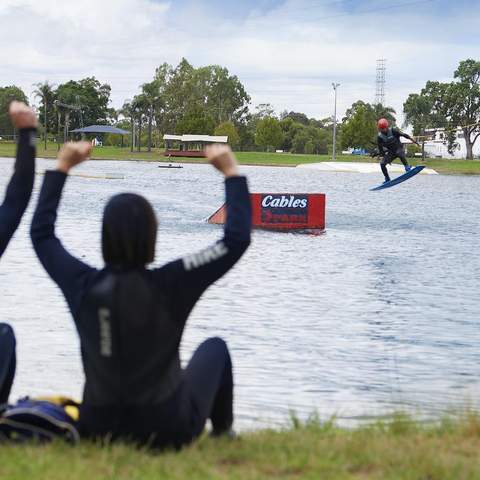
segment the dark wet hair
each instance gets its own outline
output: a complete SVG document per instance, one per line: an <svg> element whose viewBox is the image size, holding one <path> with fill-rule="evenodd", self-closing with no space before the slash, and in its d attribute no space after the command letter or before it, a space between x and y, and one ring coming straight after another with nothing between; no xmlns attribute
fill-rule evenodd
<svg viewBox="0 0 480 480"><path fill-rule="evenodd" d="M142 196L130 193L124 193L112 197L104 208L102 235L102 246L103 256L106 264L122 267L132 268L144 266L154 260L156 237L158 225L156 217L151 204Z"/></svg>

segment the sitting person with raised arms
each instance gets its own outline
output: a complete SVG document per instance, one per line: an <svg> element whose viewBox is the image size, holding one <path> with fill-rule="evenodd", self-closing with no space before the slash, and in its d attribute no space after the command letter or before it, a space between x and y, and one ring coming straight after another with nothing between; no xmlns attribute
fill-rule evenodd
<svg viewBox="0 0 480 480"><path fill-rule="evenodd" d="M0 207L0 258L5 251L20 222L29 202L34 184L37 118L33 110L21 102L13 101L9 107L9 113L12 124L19 132L14 172L7 188L4 200ZM7 403L15 372L16 363L15 346L15 339L13 330L8 324L0 323L0 405Z"/></svg>
<svg viewBox="0 0 480 480"><path fill-rule="evenodd" d="M31 236L35 250L43 266L64 294L80 336L82 360L86 378L78 428L83 436L129 439L156 447L172 446L179 447L190 442L201 434L208 418L212 421L212 435L229 434L233 421L233 384L231 359L225 341L213 337L200 345L185 370L180 367L179 348L186 321L192 309L204 291L231 268L241 257L250 243L251 223L251 207L246 178L239 175L236 159L228 146L213 145L206 150L207 159L225 176L227 219L223 238L211 247L154 269L145 268L154 260L157 229L156 216L149 202L138 194L126 193L113 196L105 206L102 230L102 251L106 267L97 270L69 254L55 234L55 222L62 191L70 169L87 158L92 150L88 142L65 144L59 154L57 171L47 171L31 226Z"/></svg>

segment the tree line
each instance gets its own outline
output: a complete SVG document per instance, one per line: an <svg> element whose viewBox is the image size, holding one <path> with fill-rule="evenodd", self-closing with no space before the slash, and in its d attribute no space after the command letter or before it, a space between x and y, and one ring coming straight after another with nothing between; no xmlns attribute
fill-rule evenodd
<svg viewBox="0 0 480 480"><path fill-rule="evenodd" d="M62 142L70 130L93 124L114 125L131 132L126 144L139 150L144 146L148 150L161 146L163 133L228 135L231 146L241 150L281 150L296 153L323 154L331 150L333 118L319 119L309 118L302 112L284 111L277 115L270 104L261 104L252 110L250 97L242 83L224 67L213 65L195 68L185 58L176 67L163 62L156 70L151 81L140 85L138 94L124 102L123 106L117 110L109 107L111 86L101 83L94 77L64 83L56 86L47 82L36 84L34 94L38 99L42 135ZM451 83L429 81L420 93L411 93L404 104L405 126L412 126L414 135L424 136L428 129L445 128L449 149L455 148L456 128L461 125L467 146L467 158L473 158L473 146L480 136L480 62L470 59L461 62ZM377 105L358 100L347 111L338 126L338 147L371 150L375 143L377 119L384 117L395 123L395 110L387 106ZM16 86L0 87L0 136L16 135L7 114L7 105L14 99L27 102L26 94ZM103 144L118 144L118 137L105 135Z"/></svg>

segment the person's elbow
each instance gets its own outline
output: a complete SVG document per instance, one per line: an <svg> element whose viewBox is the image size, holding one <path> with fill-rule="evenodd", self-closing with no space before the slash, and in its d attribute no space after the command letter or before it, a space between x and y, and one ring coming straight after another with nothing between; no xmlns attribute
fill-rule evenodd
<svg viewBox="0 0 480 480"><path fill-rule="evenodd" d="M39 251L38 250L44 240L48 238L49 234L47 229L39 222L34 215L32 222L30 226L30 237L35 251Z"/></svg>
<svg viewBox="0 0 480 480"><path fill-rule="evenodd" d="M225 237L223 241L227 247L229 251L229 253L233 254L237 257L241 257L246 251L249 247L251 243L251 235L245 235L243 236L237 236L233 238L228 236Z"/></svg>

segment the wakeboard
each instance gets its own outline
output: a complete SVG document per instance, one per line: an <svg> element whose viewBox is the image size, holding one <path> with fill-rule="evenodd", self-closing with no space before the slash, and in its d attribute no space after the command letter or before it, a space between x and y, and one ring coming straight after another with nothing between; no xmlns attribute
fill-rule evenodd
<svg viewBox="0 0 480 480"><path fill-rule="evenodd" d="M411 178L421 172L426 166L419 165L410 169L409 171L387 182L382 183L382 184L370 189L370 191L376 191L392 187L401 183Z"/></svg>

